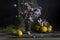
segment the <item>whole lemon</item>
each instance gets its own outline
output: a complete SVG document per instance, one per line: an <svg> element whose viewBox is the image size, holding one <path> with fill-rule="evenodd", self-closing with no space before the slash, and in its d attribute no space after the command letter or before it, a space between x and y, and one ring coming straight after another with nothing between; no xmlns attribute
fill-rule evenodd
<svg viewBox="0 0 60 40"><path fill-rule="evenodd" d="M44 26L44 23L41 23L41 26Z"/></svg>
<svg viewBox="0 0 60 40"><path fill-rule="evenodd" d="M40 27L39 25L36 25L35 28L36 31L39 31Z"/></svg>
<svg viewBox="0 0 60 40"><path fill-rule="evenodd" d="M20 38L23 34L24 33L20 30L17 30L17 34Z"/></svg>
<svg viewBox="0 0 60 40"><path fill-rule="evenodd" d="M51 24L48 28L48 32L52 32L52 27Z"/></svg>
<svg viewBox="0 0 60 40"><path fill-rule="evenodd" d="M47 27L46 26L42 26L40 30L42 31L40 32L47 32Z"/></svg>

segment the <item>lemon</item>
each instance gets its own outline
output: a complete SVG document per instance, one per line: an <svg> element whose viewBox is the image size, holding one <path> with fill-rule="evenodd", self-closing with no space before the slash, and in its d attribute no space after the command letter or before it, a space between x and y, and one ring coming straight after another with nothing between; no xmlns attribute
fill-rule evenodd
<svg viewBox="0 0 60 40"><path fill-rule="evenodd" d="M52 32L52 27L51 24L48 28L48 32Z"/></svg>
<svg viewBox="0 0 60 40"><path fill-rule="evenodd" d="M40 32L47 32L47 27L46 26L42 26L40 30L42 31Z"/></svg>
<svg viewBox="0 0 60 40"><path fill-rule="evenodd" d="M41 23L41 26L44 26L44 23Z"/></svg>
<svg viewBox="0 0 60 40"><path fill-rule="evenodd" d="M39 25L36 25L35 30L38 31L39 31L40 27Z"/></svg>
<svg viewBox="0 0 60 40"><path fill-rule="evenodd" d="M24 33L20 30L17 30L17 34L20 38L23 34Z"/></svg>

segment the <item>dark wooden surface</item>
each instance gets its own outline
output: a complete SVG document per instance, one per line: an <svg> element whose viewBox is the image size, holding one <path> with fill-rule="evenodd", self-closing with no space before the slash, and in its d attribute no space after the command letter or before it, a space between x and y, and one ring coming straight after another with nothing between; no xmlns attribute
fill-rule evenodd
<svg viewBox="0 0 60 40"><path fill-rule="evenodd" d="M21 37L16 36L14 35L8 34L1 30L0 31L0 40L60 40L60 32L56 32L48 33L32 33L33 36L28 36L30 35L25 34Z"/></svg>

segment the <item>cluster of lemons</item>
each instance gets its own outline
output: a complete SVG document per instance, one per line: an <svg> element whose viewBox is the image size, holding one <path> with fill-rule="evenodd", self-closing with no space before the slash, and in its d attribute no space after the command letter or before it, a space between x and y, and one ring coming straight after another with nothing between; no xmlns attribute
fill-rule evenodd
<svg viewBox="0 0 60 40"><path fill-rule="evenodd" d="M43 26L43 24L39 25L36 25L35 29L36 31L47 32L52 32L52 26L51 25L47 26L49 27ZM23 31L19 29L16 31L12 33L16 33L20 38L23 34Z"/></svg>
<svg viewBox="0 0 60 40"><path fill-rule="evenodd" d="M43 24L38 24L35 26L35 30L41 32L52 32L52 26L51 25L47 26L46 26L42 23ZM15 34L19 36L20 38L23 34L23 30L21 29L16 29L10 28L6 31L13 33L11 34Z"/></svg>
<svg viewBox="0 0 60 40"><path fill-rule="evenodd" d="M52 25L46 26L42 23L43 24L38 24L35 26L35 30L39 32L52 32L52 26L50 26Z"/></svg>
<svg viewBox="0 0 60 40"><path fill-rule="evenodd" d="M35 29L36 31L47 32L52 32L52 26L51 25L47 26L49 27L43 26L43 24L39 25L36 25ZM20 37L23 35L23 31L19 29L18 29L15 31L12 32L15 33Z"/></svg>

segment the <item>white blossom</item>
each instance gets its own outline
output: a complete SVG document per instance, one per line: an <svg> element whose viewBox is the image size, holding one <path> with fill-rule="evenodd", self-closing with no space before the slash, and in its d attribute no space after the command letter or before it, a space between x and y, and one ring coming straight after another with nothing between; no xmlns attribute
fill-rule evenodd
<svg viewBox="0 0 60 40"><path fill-rule="evenodd" d="M29 19L32 23L33 21L33 19L30 15Z"/></svg>
<svg viewBox="0 0 60 40"><path fill-rule="evenodd" d="M17 4L12 5L15 7L17 7Z"/></svg>
<svg viewBox="0 0 60 40"><path fill-rule="evenodd" d="M41 24L43 20L40 18L38 21L38 23L40 23Z"/></svg>
<svg viewBox="0 0 60 40"><path fill-rule="evenodd" d="M28 5L30 4L26 3L23 5L30 6Z"/></svg>
<svg viewBox="0 0 60 40"><path fill-rule="evenodd" d="M50 24L46 21L43 21L43 23L47 26Z"/></svg>
<svg viewBox="0 0 60 40"><path fill-rule="evenodd" d="M34 16L38 18L41 14L41 10L38 8L37 7L35 13L34 11Z"/></svg>

